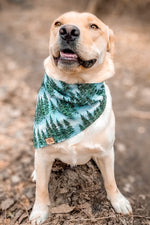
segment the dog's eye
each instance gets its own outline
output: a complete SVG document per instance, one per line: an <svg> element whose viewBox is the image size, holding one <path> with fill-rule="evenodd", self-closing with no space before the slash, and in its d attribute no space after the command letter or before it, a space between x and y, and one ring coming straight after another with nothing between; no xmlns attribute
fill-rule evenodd
<svg viewBox="0 0 150 225"><path fill-rule="evenodd" d="M91 23L90 28L94 29L98 29L99 28L96 24L92 24Z"/></svg>
<svg viewBox="0 0 150 225"><path fill-rule="evenodd" d="M61 22L57 21L57 23L56 21L54 25L57 27L61 26L62 25Z"/></svg>

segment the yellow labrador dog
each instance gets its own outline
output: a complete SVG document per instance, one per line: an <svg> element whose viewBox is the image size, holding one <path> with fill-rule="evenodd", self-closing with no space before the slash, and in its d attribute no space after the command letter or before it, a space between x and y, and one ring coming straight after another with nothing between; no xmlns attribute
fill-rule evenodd
<svg viewBox="0 0 150 225"><path fill-rule="evenodd" d="M106 98L106 105L101 115L89 126L81 132L63 141L56 143L55 144L53 138L47 139L47 147L36 149L35 154L35 169L33 173L33 179L36 180L36 198L30 218L33 224L40 224L47 219L49 212L50 201L49 199L48 186L51 169L55 159L58 159L70 165L79 165L87 163L92 158L95 160L102 174L107 195L107 196L116 212L124 214L130 214L132 210L130 203L120 192L116 184L114 172L114 146L113 148L115 137L115 119L112 107L111 95L108 86L104 83ZM111 29L95 16L89 13L68 12L62 15L56 20L53 23L50 30L49 57L45 59L44 65L47 76L55 80L64 82L71 85L78 84L87 84L103 82L114 75L114 66L112 58L113 53L114 41L113 31Z"/></svg>

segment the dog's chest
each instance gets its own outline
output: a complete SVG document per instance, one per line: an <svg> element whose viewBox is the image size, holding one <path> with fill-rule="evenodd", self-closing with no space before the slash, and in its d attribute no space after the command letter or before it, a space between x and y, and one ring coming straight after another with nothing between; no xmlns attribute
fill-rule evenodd
<svg viewBox="0 0 150 225"><path fill-rule="evenodd" d="M89 127L84 131L77 135L59 144L55 145L54 155L53 156L58 159L64 162L65 163L72 165L79 165L87 163L92 157L96 157L102 155L100 154L105 154L106 151L110 149L114 142L115 133L115 129L114 123L115 123L113 114L111 110L111 107L106 108L106 109L102 115Z"/></svg>
<svg viewBox="0 0 150 225"><path fill-rule="evenodd" d="M105 109L102 115L91 125L86 129L80 133L75 136L64 141L60 143L52 145L46 148L49 155L51 157L54 159L58 159L64 162L65 163L72 165L78 165L83 164L87 162L93 157L100 156L100 154L104 154L105 152L106 151L110 149L113 144L114 140L115 132L114 117L112 111L111 98L109 90L107 86L106 87L107 101Z"/></svg>
<svg viewBox="0 0 150 225"><path fill-rule="evenodd" d="M59 160L60 160L65 163L72 165L70 166L81 165L87 163L91 158L91 154L86 151L86 149L82 149L78 148L78 150L76 147L72 146L71 148L65 149L61 149L61 150L57 156Z"/></svg>
<svg viewBox="0 0 150 225"><path fill-rule="evenodd" d="M64 142L64 143L58 145L56 149L57 149L57 154L56 152L55 158L59 159L65 163L72 165L79 165L87 163L92 157L99 155L106 152L105 151L109 148L110 142L112 142L114 138L113 136L112 136L109 141L105 129L99 133L100 129L96 128L97 123L92 126L92 127L87 128L86 131L84 131L78 135L76 137ZM98 123L99 121L96 122ZM95 126L94 130L94 126L95 125Z"/></svg>

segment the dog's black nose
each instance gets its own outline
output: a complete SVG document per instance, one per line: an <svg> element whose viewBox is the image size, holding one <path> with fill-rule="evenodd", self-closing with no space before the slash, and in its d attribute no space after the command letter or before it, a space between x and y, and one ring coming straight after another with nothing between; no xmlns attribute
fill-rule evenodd
<svg viewBox="0 0 150 225"><path fill-rule="evenodd" d="M80 32L79 28L73 25L68 25L70 24L66 25L65 25L61 27L59 31L60 37L64 40L69 41L73 41L79 38L80 34Z"/></svg>

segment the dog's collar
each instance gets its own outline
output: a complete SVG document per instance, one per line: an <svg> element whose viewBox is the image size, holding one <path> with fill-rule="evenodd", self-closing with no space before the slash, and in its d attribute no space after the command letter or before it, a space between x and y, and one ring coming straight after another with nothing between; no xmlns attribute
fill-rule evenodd
<svg viewBox="0 0 150 225"><path fill-rule="evenodd" d="M106 102L105 86L103 82L99 83L72 84L68 84L64 82L54 79L45 74L41 87L38 94L36 109L34 124L34 132L33 139L35 148L39 148L47 146L51 144L58 143L63 141L76 135L81 132L93 123L103 112L105 108Z"/></svg>

